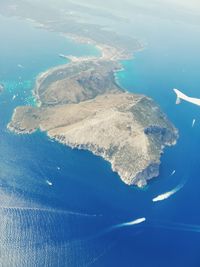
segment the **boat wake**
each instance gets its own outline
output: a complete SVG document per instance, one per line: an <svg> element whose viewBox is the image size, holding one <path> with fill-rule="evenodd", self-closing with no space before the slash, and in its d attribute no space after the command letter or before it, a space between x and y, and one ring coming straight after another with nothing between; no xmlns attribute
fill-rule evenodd
<svg viewBox="0 0 200 267"><path fill-rule="evenodd" d="M142 223L146 221L146 218L144 217L137 219L133 221L124 223L118 224L114 226L114 229L128 226L137 225Z"/></svg>
<svg viewBox="0 0 200 267"><path fill-rule="evenodd" d="M162 229L178 231L191 232L200 233L200 225L196 225L180 223L164 222L157 222L154 226L157 228L162 228Z"/></svg>
<svg viewBox="0 0 200 267"><path fill-rule="evenodd" d="M196 120L197 119L193 119L192 124L192 128L195 126Z"/></svg>
<svg viewBox="0 0 200 267"><path fill-rule="evenodd" d="M53 184L51 181L47 180L46 179L46 183L50 186L54 185Z"/></svg>
<svg viewBox="0 0 200 267"><path fill-rule="evenodd" d="M100 217L103 215L96 214L92 214L82 213L65 210L52 209L37 207L30 207L8 206L0 206L0 211L13 211L18 212L22 211L27 212L44 213L55 214L68 215L72 215L86 217Z"/></svg>
<svg viewBox="0 0 200 267"><path fill-rule="evenodd" d="M143 217L132 221L118 224L113 225L105 229L99 233L91 237L92 239L103 236L104 235L112 232L118 229L126 227L135 226L143 223L147 220L145 219L147 218Z"/></svg>
<svg viewBox="0 0 200 267"><path fill-rule="evenodd" d="M165 200L172 196L182 189L185 185L186 181L183 182L177 186L172 190L165 193L161 194L157 196L152 199L153 202L157 202Z"/></svg>

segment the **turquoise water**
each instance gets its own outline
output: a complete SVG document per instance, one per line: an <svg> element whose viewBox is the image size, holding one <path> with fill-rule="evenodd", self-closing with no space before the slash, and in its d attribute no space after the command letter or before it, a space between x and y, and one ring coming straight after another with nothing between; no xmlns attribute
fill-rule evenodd
<svg viewBox="0 0 200 267"><path fill-rule="evenodd" d="M176 40L167 43L163 38L163 43L155 42L154 38L145 51L137 53L134 60L123 62L125 70L117 75L121 85L133 92L144 93L154 98L161 106L180 131L180 138L177 146L167 149L162 157L160 177L153 180L145 190L129 187L122 183L117 174L113 173L108 163L86 151L73 150L50 140L42 132L27 136L19 136L9 133L6 128L15 106L33 103L30 97L35 78L40 72L58 64L63 64L67 62L58 57L58 53L78 55L98 55L98 51L90 46L76 44L54 33L35 28L30 24L17 19L0 17L0 33L3 37L0 46L0 81L5 84L6 90L0 97L0 217L0 234L2 238L1 261L4 266L139 266L187 266L198 267L200 263L199 250L200 232L199 234L200 217L198 211L200 181L199 177L199 135L198 108L187 103L176 106L172 88L177 87L200 98L198 89L199 77L198 43L194 37L198 35L194 30L187 34L196 42L185 43L180 47L174 47ZM178 192L164 201L152 203L152 199L158 195L174 189L180 184L185 186ZM121 223L132 221L146 216L146 223L127 227L112 227ZM192 129L192 121L196 117L196 124ZM172 170L176 170L175 174L171 177ZM191 54L187 54L189 46ZM51 187L47 181L52 182Z"/></svg>
<svg viewBox="0 0 200 267"><path fill-rule="evenodd" d="M92 47L94 46L78 44L56 33L45 31L43 29L35 28L30 22L24 23L25 22L15 18L9 18L9 19L1 17L0 31L1 35L1 49L0 72L0 80L5 86L7 90L10 94L20 94L19 97L24 98L25 103L29 104L29 101L32 101L30 91L33 87L36 76L41 72L46 70L51 67L67 63L67 60L60 58L59 54L80 56L89 55L99 55L99 51Z"/></svg>

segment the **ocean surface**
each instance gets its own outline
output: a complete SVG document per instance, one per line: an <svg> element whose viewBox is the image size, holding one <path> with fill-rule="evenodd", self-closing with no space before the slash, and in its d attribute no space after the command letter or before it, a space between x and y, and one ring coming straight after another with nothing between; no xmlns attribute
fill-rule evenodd
<svg viewBox="0 0 200 267"><path fill-rule="evenodd" d="M37 74L49 68L67 62L58 56L61 53L67 55L99 55L99 51L90 45L77 44L56 33L37 28L32 24L16 18L8 18L0 17L0 82L7 88L0 96L0 255L0 266L68 266L94 266L155 267L200 266L200 208L200 159L199 154L200 112L199 108L188 103L183 103L179 106L175 105L175 96L172 89L176 87L196 97L200 97L200 65L198 29L191 25L177 25L182 29L177 36L172 34L173 38L157 40L154 36L147 37L148 45L143 51L136 54L133 60L122 62L125 69L117 74L118 83L129 91L148 95L158 103L179 130L180 136L178 143L175 147L167 148L161 160L160 176L150 182L144 190L126 186L112 170L108 163L86 151L74 150L52 141L43 133L38 132L34 134L21 136L10 133L6 127L15 108L20 105L35 105L31 94ZM153 202L152 199L167 192L171 192L171 196L163 201ZM125 225L124 223L133 221L144 216L147 220L140 224ZM194 118L195 122L192 128Z"/></svg>

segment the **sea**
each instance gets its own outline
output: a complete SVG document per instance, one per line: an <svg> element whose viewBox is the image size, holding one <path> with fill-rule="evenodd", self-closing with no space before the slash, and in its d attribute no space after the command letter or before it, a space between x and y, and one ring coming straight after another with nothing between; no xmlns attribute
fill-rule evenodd
<svg viewBox="0 0 200 267"><path fill-rule="evenodd" d="M72 149L49 139L46 134L38 131L31 135L18 135L9 132L6 127L16 107L22 105L35 105L32 95L35 80L38 74L52 67L68 62L58 54L81 56L99 56L99 51L91 45L76 43L58 33L45 30L31 22L14 17L0 17L0 81L6 88L0 96L0 266L5 267L19 266L30 267L34 266L71 267L77 266L112 267L169 267L200 267L200 261L200 144L199 140L200 126L200 108L188 103L175 104L176 98L172 88L177 88L190 95L200 98L200 58L199 49L200 45L199 30L195 25L179 23L161 33L140 36L145 40L145 46L143 50L134 54L133 60L122 61L124 69L116 74L116 79L121 86L130 92L144 94L154 99L178 129L180 136L176 146L167 148L161 158L160 176L154 179L143 189L125 185L116 173L112 171L109 163L87 151ZM159 201L153 201L157 196L161 196Z"/></svg>

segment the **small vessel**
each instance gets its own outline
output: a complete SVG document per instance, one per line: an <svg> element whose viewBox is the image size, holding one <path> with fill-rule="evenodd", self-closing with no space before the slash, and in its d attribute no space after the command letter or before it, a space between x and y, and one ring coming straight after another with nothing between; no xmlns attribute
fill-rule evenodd
<svg viewBox="0 0 200 267"><path fill-rule="evenodd" d="M162 201L167 199L178 192L180 190L183 188L186 182L186 180L185 180L180 184L178 185L173 189L172 190L157 196L158 197L155 197L151 200L154 202Z"/></svg>
<svg viewBox="0 0 200 267"><path fill-rule="evenodd" d="M13 95L12 100L16 100L14 99L18 96L17 95Z"/></svg>
<svg viewBox="0 0 200 267"><path fill-rule="evenodd" d="M0 83L0 93L4 91L5 87L4 89L4 85Z"/></svg>
<svg viewBox="0 0 200 267"><path fill-rule="evenodd" d="M50 186L52 186L54 184L48 180L46 180L46 183Z"/></svg>
<svg viewBox="0 0 200 267"><path fill-rule="evenodd" d="M167 192L160 195L152 199L153 202L156 202L164 200L168 198L174 194L176 192L171 191L169 192Z"/></svg>
<svg viewBox="0 0 200 267"><path fill-rule="evenodd" d="M193 119L192 124L192 126L193 128L196 122L196 119Z"/></svg>
<svg viewBox="0 0 200 267"><path fill-rule="evenodd" d="M144 217L137 219L133 221L121 224L124 226L128 226L135 225L142 223L146 221L146 218Z"/></svg>
<svg viewBox="0 0 200 267"><path fill-rule="evenodd" d="M176 172L176 170L173 170L171 174L172 177Z"/></svg>
<svg viewBox="0 0 200 267"><path fill-rule="evenodd" d="M20 68L24 68L24 66L20 64L16 65Z"/></svg>
<svg viewBox="0 0 200 267"><path fill-rule="evenodd" d="M69 58L67 56L63 54L59 54L59 57L66 59Z"/></svg>

